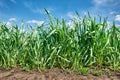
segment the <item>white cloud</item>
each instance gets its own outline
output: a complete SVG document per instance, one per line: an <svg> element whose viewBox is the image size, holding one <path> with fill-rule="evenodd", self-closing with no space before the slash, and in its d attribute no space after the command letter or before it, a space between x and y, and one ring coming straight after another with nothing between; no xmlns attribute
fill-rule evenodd
<svg viewBox="0 0 120 80"><path fill-rule="evenodd" d="M5 25L9 27L12 26L12 23L9 21L5 22L2 23L7 24Z"/></svg>
<svg viewBox="0 0 120 80"><path fill-rule="evenodd" d="M101 10L104 9L108 10L106 9L110 10L119 9L120 7L119 8L120 0L92 0L94 7L95 8L101 8Z"/></svg>
<svg viewBox="0 0 120 80"><path fill-rule="evenodd" d="M94 3L98 5L99 4L103 4L107 2L109 0L93 0Z"/></svg>
<svg viewBox="0 0 120 80"><path fill-rule="evenodd" d="M66 15L68 19L75 19L77 21L81 20L79 19L81 18L82 20L82 17L78 17L78 15L72 12L68 12ZM71 23L70 21L69 24Z"/></svg>
<svg viewBox="0 0 120 80"><path fill-rule="evenodd" d="M109 17L107 18L111 19L115 16L114 15L118 14L120 6L119 7L120 1L120 0L92 0L93 6L90 8L89 9L90 13L95 15L99 15L103 17ZM117 12L117 10L118 10L118 11Z"/></svg>
<svg viewBox="0 0 120 80"><path fill-rule="evenodd" d="M16 0L9 0L13 3L16 3Z"/></svg>
<svg viewBox="0 0 120 80"><path fill-rule="evenodd" d="M30 20L26 22L29 24L34 24L41 25L45 22L43 21L34 20Z"/></svg>
<svg viewBox="0 0 120 80"><path fill-rule="evenodd" d="M113 15L117 13L116 11L111 11L109 14Z"/></svg>
<svg viewBox="0 0 120 80"><path fill-rule="evenodd" d="M16 18L10 18L9 20L10 22L13 21L15 22L16 20L17 22Z"/></svg>
<svg viewBox="0 0 120 80"><path fill-rule="evenodd" d="M109 2L113 2L115 0L93 0L94 4L97 5L103 5Z"/></svg>
<svg viewBox="0 0 120 80"><path fill-rule="evenodd" d="M116 15L115 18L116 21L120 21L120 15Z"/></svg>
<svg viewBox="0 0 120 80"><path fill-rule="evenodd" d="M72 12L68 12L67 15L69 18L75 18L76 17L74 13Z"/></svg>
<svg viewBox="0 0 120 80"><path fill-rule="evenodd" d="M71 29L72 29L74 25L73 21L69 20L71 21L66 22L67 26Z"/></svg>
<svg viewBox="0 0 120 80"><path fill-rule="evenodd" d="M17 18L12 18L8 19L8 21L4 22L3 23L10 27L11 26L15 23L14 22L18 21L15 19Z"/></svg>
<svg viewBox="0 0 120 80"><path fill-rule="evenodd" d="M11 22L7 21L9 22L6 22L7 27L8 26L11 26Z"/></svg>

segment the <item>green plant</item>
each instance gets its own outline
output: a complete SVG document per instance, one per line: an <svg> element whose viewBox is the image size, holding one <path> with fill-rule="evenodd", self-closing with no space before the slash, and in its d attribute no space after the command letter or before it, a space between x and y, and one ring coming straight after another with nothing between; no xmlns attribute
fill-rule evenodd
<svg viewBox="0 0 120 80"><path fill-rule="evenodd" d="M89 13L88 16L84 16L83 18L80 18L79 14L77 13L78 18L74 18L70 21L74 24L70 25L67 25L66 21L64 19L60 20L61 19L54 18L49 14L47 10L46 11L46 12L48 16L49 22L41 25L42 26L33 26L30 28L26 28L23 24L21 29L18 25L13 25L10 27L3 23L0 23L0 67L9 68L13 67L20 66L27 70L36 69L45 69L57 67L64 69L69 68L67 69L79 70L80 64L83 68L79 71L81 71L86 74L88 73L88 69L84 68L84 67L95 66L103 67L101 66L117 68L120 66L120 30L114 22L113 25L109 26L107 22L107 18L103 19L100 16L100 20L96 20L96 18L92 18Z"/></svg>
<svg viewBox="0 0 120 80"><path fill-rule="evenodd" d="M89 68L83 67L81 66L78 71L78 74L87 75L89 74Z"/></svg>
<svg viewBox="0 0 120 80"><path fill-rule="evenodd" d="M101 70L96 70L92 71L92 74L96 76L98 76L102 75L103 71Z"/></svg>

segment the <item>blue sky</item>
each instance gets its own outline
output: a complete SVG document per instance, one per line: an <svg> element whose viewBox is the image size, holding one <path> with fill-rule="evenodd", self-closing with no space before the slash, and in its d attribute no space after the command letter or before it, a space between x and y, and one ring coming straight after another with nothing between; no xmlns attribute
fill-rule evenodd
<svg viewBox="0 0 120 80"><path fill-rule="evenodd" d="M75 11L79 11L77 12L82 16L86 14L88 10L90 12L92 16L96 16L100 15L104 17L108 17L110 21L113 20L114 20L118 23L120 23L120 0L0 0L0 21L5 22L9 25L14 21L14 22L18 23L24 20L24 23L29 24L35 24L33 23L39 24L43 23L46 19L47 17L45 13L44 8L45 8L49 11L51 15L56 17L61 18L69 19L75 17Z"/></svg>

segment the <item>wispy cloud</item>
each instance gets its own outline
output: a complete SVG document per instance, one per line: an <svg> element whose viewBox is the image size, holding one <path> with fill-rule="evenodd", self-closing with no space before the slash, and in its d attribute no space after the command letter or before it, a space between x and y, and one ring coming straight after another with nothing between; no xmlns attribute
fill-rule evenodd
<svg viewBox="0 0 120 80"><path fill-rule="evenodd" d="M113 15L119 13L116 11L111 11L109 14Z"/></svg>
<svg viewBox="0 0 120 80"><path fill-rule="evenodd" d="M9 20L10 22L15 21L17 21L16 18L10 18Z"/></svg>
<svg viewBox="0 0 120 80"><path fill-rule="evenodd" d="M74 16L73 12L68 12L67 15L69 18L74 18Z"/></svg>
<svg viewBox="0 0 120 80"><path fill-rule="evenodd" d="M23 5L31 10L32 8L32 3L30 2L23 2Z"/></svg>
<svg viewBox="0 0 120 80"><path fill-rule="evenodd" d="M32 9L32 12L37 13L44 14L44 10L39 8L35 8L37 9Z"/></svg>
<svg viewBox="0 0 120 80"><path fill-rule="evenodd" d="M73 21L70 20L66 23L69 28L72 29L74 25Z"/></svg>
<svg viewBox="0 0 120 80"><path fill-rule="evenodd" d="M45 10L40 8L36 8L36 9L31 10L35 13L45 14ZM52 8L46 8L49 13L53 13L51 12L55 10Z"/></svg>
<svg viewBox="0 0 120 80"><path fill-rule="evenodd" d="M34 24L41 25L45 22L43 21L34 20L30 20L26 22L29 24Z"/></svg>
<svg viewBox="0 0 120 80"><path fill-rule="evenodd" d="M92 1L94 5L94 7L100 8L104 9L105 8L105 9L109 9L110 10L111 9L120 8L119 3L120 5L120 0L92 0ZM103 7L104 7L104 8L103 8Z"/></svg>
<svg viewBox="0 0 120 80"><path fill-rule="evenodd" d="M119 14L119 10L120 6L119 7L120 1L120 0L92 0L93 5L90 9L90 13L94 15L99 15L103 17L108 17L108 20L112 21L113 20L115 15L118 14Z"/></svg>
<svg viewBox="0 0 120 80"><path fill-rule="evenodd" d="M93 3L95 7L109 7L109 8L114 6L118 5L118 4L120 1L118 0L114 1L116 0L93 0Z"/></svg>
<svg viewBox="0 0 120 80"><path fill-rule="evenodd" d="M44 8L39 8L39 6L34 6L34 4L30 2L25 2L22 4L34 13L43 14L45 14L45 12ZM49 7L45 9L49 10L47 11L50 13L56 9L54 9Z"/></svg>
<svg viewBox="0 0 120 80"><path fill-rule="evenodd" d="M77 18L76 15L76 14L71 11L70 10L67 14L67 17L72 19L73 18Z"/></svg>
<svg viewBox="0 0 120 80"><path fill-rule="evenodd" d="M7 22L3 22L8 26L11 26L13 23L17 21L16 18L10 18Z"/></svg>
<svg viewBox="0 0 120 80"><path fill-rule="evenodd" d="M116 15L115 18L115 20L120 22L120 15Z"/></svg>
<svg viewBox="0 0 120 80"><path fill-rule="evenodd" d="M11 24L8 20L8 22L5 22L7 26L11 26Z"/></svg>
<svg viewBox="0 0 120 80"><path fill-rule="evenodd" d="M9 0L13 3L17 3L16 0Z"/></svg>
<svg viewBox="0 0 120 80"><path fill-rule="evenodd" d="M108 3L109 2L113 2L115 0L94 0L92 1L96 4L94 5L103 5Z"/></svg>

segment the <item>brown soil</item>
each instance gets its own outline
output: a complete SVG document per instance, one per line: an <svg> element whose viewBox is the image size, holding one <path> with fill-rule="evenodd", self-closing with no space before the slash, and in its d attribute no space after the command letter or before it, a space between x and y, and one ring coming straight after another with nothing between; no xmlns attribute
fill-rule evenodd
<svg viewBox="0 0 120 80"><path fill-rule="evenodd" d="M44 71L40 71L42 72L35 70L28 72L25 71L20 68L14 68L10 70L8 70L0 69L0 80L120 80L120 73L118 72L112 72L112 71L108 73L103 74L99 76L95 76L91 74L86 75L88 76L81 75L75 74L77 73L72 73L70 74L62 70L57 68L51 69Z"/></svg>

